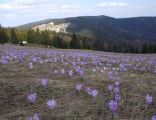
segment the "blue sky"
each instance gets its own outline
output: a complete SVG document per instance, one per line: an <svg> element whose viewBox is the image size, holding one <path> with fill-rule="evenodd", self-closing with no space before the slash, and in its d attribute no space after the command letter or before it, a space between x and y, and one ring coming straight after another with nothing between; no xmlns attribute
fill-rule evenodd
<svg viewBox="0 0 156 120"><path fill-rule="evenodd" d="M141 16L156 16L156 0L0 0L0 24L3 26L15 26L27 23L45 19L54 18L60 18L69 17L80 16L93 15L91 16L98 15L105 15L118 18L132 17Z"/></svg>

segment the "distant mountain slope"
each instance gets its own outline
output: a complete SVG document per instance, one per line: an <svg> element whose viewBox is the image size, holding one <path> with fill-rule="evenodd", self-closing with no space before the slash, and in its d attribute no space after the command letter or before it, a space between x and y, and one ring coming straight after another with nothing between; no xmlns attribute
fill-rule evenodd
<svg viewBox="0 0 156 120"><path fill-rule="evenodd" d="M37 22L35 22L19 26L19 28L32 28L39 25L48 23L53 22L55 23L53 24L70 23L69 27L67 29L68 32L76 32L93 35L97 37L99 39L109 41L151 41L155 41L156 43L156 17L142 17L128 18L124 18L118 19L106 16L85 16L81 17L76 17L60 19L50 19Z"/></svg>
<svg viewBox="0 0 156 120"><path fill-rule="evenodd" d="M60 24L65 22L65 20L63 19L46 19L48 20L44 20L30 23L18 26L17 25L18 28L27 29L32 28L36 26L49 23L54 22L56 24Z"/></svg>

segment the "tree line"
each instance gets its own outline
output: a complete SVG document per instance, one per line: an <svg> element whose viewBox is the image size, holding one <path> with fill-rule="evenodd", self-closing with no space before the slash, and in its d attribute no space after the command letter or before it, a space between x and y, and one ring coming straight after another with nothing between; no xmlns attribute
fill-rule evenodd
<svg viewBox="0 0 156 120"><path fill-rule="evenodd" d="M35 29L25 29L9 28L5 28L0 25L0 43L2 44L6 43L19 44L23 42L21 41L26 41L31 44L40 44L51 47L67 49L81 49L98 50L112 52L131 53L156 53L156 43L147 42L127 41L110 41L106 39L101 39L94 36L91 36L78 33L61 33L63 32L58 33L51 31L46 30L44 31L40 31L39 29L33 30Z"/></svg>
<svg viewBox="0 0 156 120"><path fill-rule="evenodd" d="M1 26L0 27L0 43L2 44L6 43L19 44L23 42L23 41L27 41L30 44L39 44L51 47L51 46L56 48L73 49L95 49L93 45L94 41L95 41L95 37L91 36L81 35L83 34L69 33L62 33L64 32L57 33L53 31L47 31L49 30L41 31L39 29L33 30L35 29L28 29L26 30L14 28L5 28Z"/></svg>

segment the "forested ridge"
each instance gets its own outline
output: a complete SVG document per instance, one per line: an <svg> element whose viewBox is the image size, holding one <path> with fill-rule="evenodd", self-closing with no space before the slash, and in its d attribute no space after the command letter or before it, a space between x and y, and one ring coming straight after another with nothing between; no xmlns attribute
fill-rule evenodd
<svg viewBox="0 0 156 120"><path fill-rule="evenodd" d="M93 17L85 17L67 18L64 20L54 20L56 25L60 23L68 20L72 25L71 24L67 30L70 31L66 33L62 32L57 33L57 32L47 30L43 31L41 31L38 29L35 30L31 28L33 25L37 25L38 23L27 24L27 25L12 28L0 26L0 43L4 44L5 43L21 44L23 42L21 41L26 41L31 44L41 44L45 46L58 48L69 49L83 49L96 50L112 52L131 53L156 53L156 49L155 28L155 16L154 19L141 18L121 19L119 20L123 22L113 22L116 21L114 18L103 16L99 16ZM152 21L153 26L146 24L148 21ZM47 20L43 22L38 22L40 23L49 22L52 20ZM154 30L152 31L147 31L149 30ZM28 26L30 27L25 27Z"/></svg>

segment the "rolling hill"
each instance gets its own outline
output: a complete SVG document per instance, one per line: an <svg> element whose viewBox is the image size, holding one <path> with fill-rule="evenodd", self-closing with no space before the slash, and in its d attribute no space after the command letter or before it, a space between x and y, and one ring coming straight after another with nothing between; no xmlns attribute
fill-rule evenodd
<svg viewBox="0 0 156 120"><path fill-rule="evenodd" d="M67 32L75 32L85 34L93 35L95 36L99 39L109 41L141 41L141 42L145 41L152 42L156 42L156 17L143 17L125 18L114 18L101 15L103 16L89 16L75 17L60 19L49 19L41 21L29 23L24 25L18 26L18 28L25 28L23 29L33 28L40 25L52 23L53 21L54 25L60 25L64 23L70 23L70 25L66 28Z"/></svg>

